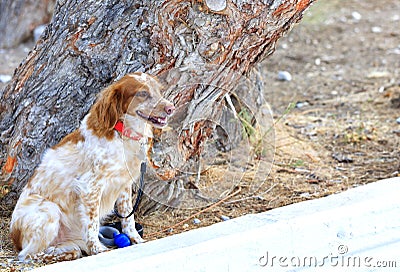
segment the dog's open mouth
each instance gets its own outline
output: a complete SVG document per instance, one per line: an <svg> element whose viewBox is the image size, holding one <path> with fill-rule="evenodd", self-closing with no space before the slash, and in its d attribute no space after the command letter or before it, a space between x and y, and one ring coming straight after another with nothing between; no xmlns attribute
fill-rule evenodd
<svg viewBox="0 0 400 272"><path fill-rule="evenodd" d="M138 111L135 112L142 118L148 121L157 126L163 127L163 126L167 125L167 117L159 117L155 116L147 115L138 110Z"/></svg>

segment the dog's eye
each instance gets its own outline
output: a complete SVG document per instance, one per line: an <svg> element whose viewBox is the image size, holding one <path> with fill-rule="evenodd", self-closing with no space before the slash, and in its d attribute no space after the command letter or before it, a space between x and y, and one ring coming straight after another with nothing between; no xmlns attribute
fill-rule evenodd
<svg viewBox="0 0 400 272"><path fill-rule="evenodd" d="M145 98L149 97L149 93L146 91L141 91L137 92L136 96L140 97Z"/></svg>

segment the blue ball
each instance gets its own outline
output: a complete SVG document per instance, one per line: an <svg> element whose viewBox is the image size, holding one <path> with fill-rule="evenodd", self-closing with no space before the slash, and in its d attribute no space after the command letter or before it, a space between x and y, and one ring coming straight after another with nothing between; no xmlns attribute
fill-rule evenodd
<svg viewBox="0 0 400 272"><path fill-rule="evenodd" d="M123 248L131 245L131 243L130 239L127 235L123 233L119 234L114 233L114 241L115 245L119 248Z"/></svg>

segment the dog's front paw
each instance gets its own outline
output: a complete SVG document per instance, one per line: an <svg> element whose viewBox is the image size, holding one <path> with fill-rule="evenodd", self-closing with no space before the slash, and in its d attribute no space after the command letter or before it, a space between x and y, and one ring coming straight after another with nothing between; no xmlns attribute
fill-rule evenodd
<svg viewBox="0 0 400 272"><path fill-rule="evenodd" d="M132 243L132 244L137 243L137 244L146 242L146 240L145 240L141 237L137 231L132 231L134 232L131 232L127 234L129 237Z"/></svg>
<svg viewBox="0 0 400 272"><path fill-rule="evenodd" d="M138 235L138 237L131 238L132 243L137 243L137 244L146 242L146 240L144 240L144 239L139 236L141 235Z"/></svg>
<svg viewBox="0 0 400 272"><path fill-rule="evenodd" d="M133 220L127 223L123 222L122 223L122 232L126 234L130 239L132 244L136 243L137 244L145 242L145 241L140 235L135 227L135 223Z"/></svg>
<svg viewBox="0 0 400 272"><path fill-rule="evenodd" d="M89 247L90 253L90 255L96 255L103 252L109 251L109 249L105 246L99 242L98 243L94 243Z"/></svg>

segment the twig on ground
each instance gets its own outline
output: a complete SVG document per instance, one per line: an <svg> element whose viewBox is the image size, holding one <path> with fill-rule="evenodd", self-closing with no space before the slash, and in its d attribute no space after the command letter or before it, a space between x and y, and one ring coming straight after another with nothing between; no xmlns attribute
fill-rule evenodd
<svg viewBox="0 0 400 272"><path fill-rule="evenodd" d="M276 184L274 184L265 191L261 193L254 196L251 196L235 200L234 200L224 203L225 205L230 204L236 203L239 202L250 199L257 198L258 198L263 195L268 193L269 192L275 187L278 185Z"/></svg>

